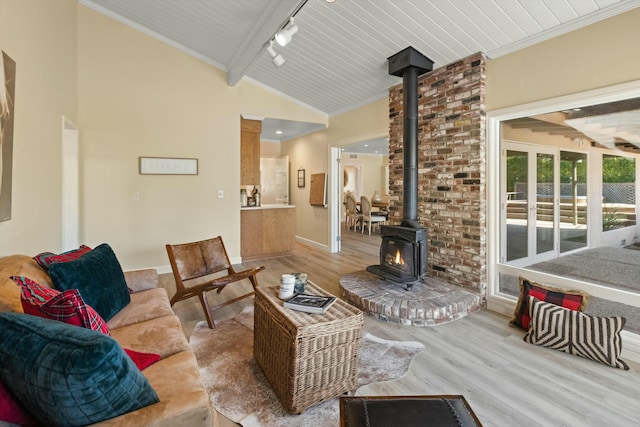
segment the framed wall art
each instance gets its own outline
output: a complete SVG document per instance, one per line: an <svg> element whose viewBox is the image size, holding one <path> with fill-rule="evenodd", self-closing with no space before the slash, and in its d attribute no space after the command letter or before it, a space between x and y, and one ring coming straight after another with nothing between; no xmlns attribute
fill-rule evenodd
<svg viewBox="0 0 640 427"><path fill-rule="evenodd" d="M305 187L305 169L299 169L298 172L298 187Z"/></svg>
<svg viewBox="0 0 640 427"><path fill-rule="evenodd" d="M4 52L0 51L0 222L11 220L12 188L13 127L14 123L15 86L16 70L16 63Z"/></svg>
<svg viewBox="0 0 640 427"><path fill-rule="evenodd" d="M139 174L162 175L198 175L198 159L192 158L175 158L153 157L139 157Z"/></svg>

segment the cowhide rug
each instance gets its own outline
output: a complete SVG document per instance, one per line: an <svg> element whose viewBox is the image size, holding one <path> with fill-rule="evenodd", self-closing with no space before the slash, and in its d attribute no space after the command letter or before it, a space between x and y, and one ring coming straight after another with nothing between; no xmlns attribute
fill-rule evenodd
<svg viewBox="0 0 640 427"><path fill-rule="evenodd" d="M214 408L228 418L246 427L253 426L339 426L339 407L337 397L309 408L300 415L290 414L286 412L253 357L253 307L248 307L232 319L219 322L214 330L208 328L206 322L200 322L196 327L190 339L191 346L197 358L204 384L210 395ZM358 377L358 387L374 382L385 381L400 378L406 373L413 357L425 349L419 342L405 342L384 340L364 332L362 341Z"/></svg>

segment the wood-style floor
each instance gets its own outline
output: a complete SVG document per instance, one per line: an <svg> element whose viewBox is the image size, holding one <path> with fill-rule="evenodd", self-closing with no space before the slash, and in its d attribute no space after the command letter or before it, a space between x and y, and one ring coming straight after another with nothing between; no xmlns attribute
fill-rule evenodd
<svg viewBox="0 0 640 427"><path fill-rule="evenodd" d="M522 339L524 332L508 326L508 317L484 310L452 323L431 327L414 327L389 324L365 316L365 330L386 339L420 341L427 349L415 357L406 376L398 380L366 386L359 390L361 395L418 395L463 394L484 426L640 426L640 364L629 362L631 370L624 371L556 351L525 343ZM378 263L379 234L369 236L344 230L341 254L333 254L298 244L292 256L248 262L243 266L266 265L266 270L259 275L260 285L278 285L281 273L306 272L311 280L332 293L338 294L339 276ZM189 336L195 324L204 319L196 299L175 304L174 309L183 322L185 333ZM253 303L250 298L214 313L217 320L234 316L245 306ZM161 282L172 295L172 281L169 275L163 275ZM225 290L221 295L232 296L234 292ZM234 424L221 417L225 426Z"/></svg>

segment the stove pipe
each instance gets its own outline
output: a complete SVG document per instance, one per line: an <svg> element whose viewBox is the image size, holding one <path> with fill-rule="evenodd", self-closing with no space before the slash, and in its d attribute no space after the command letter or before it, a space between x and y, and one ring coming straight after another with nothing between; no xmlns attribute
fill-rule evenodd
<svg viewBox="0 0 640 427"><path fill-rule="evenodd" d="M418 198L418 77L423 74L432 70L434 62L416 50L412 47L408 47L388 58L389 74L403 77L403 114L404 118L403 129L404 164L403 169L403 215L401 227L421 228L418 218L418 210L417 206Z"/></svg>

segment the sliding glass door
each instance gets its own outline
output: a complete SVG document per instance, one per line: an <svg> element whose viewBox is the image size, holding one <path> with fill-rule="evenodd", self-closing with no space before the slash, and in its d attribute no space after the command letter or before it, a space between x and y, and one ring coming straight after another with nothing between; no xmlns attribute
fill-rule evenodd
<svg viewBox="0 0 640 427"><path fill-rule="evenodd" d="M588 227L588 217L587 164L587 153L560 151L560 201L559 205L560 217L559 223L560 253L563 253L582 248L587 247Z"/></svg>
<svg viewBox="0 0 640 427"><path fill-rule="evenodd" d="M514 143L506 143L503 158L502 206L501 223L502 236L501 261L516 266L525 266L556 257L558 253L557 234L558 226L557 195L557 166L555 150L540 146Z"/></svg>

